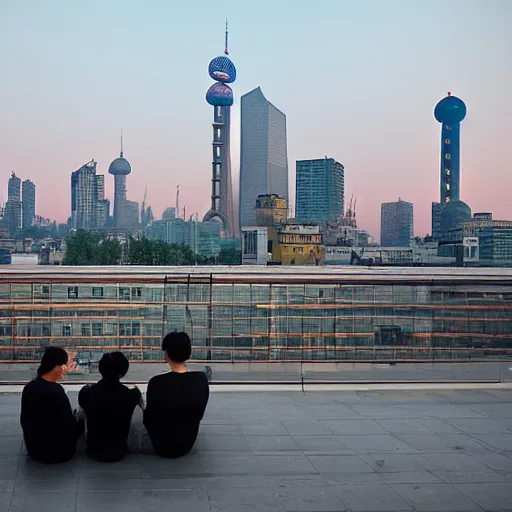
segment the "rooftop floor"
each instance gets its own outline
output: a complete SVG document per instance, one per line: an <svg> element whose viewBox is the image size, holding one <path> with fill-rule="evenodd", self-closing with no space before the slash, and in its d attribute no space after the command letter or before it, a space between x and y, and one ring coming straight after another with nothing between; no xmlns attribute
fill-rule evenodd
<svg viewBox="0 0 512 512"><path fill-rule="evenodd" d="M0 510L14 512L107 511L111 512L214 511L407 511L512 511L512 389L414 390L303 392L212 392L196 448L186 458L167 460L154 456L141 424L140 411L135 414L130 443L134 452L117 464L99 464L79 453L74 460L64 465L44 466L29 460L24 449L19 421L20 395L5 394L0 397ZM69 392L70 398L76 404L76 392Z"/></svg>

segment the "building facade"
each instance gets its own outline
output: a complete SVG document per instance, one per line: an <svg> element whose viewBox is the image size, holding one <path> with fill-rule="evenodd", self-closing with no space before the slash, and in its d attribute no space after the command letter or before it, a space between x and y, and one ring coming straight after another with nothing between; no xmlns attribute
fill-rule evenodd
<svg viewBox="0 0 512 512"><path fill-rule="evenodd" d="M23 230L31 227L36 216L35 195L35 184L30 180L28 179L23 181L22 186L22 220Z"/></svg>
<svg viewBox="0 0 512 512"><path fill-rule="evenodd" d="M265 98L260 86L242 96L241 101L241 141L240 164L239 207L240 227L248 227L257 225L255 205L259 195L278 195L288 200L288 168L286 116Z"/></svg>
<svg viewBox="0 0 512 512"><path fill-rule="evenodd" d="M278 233L278 242L273 246L272 255L272 261L280 263L282 265L312 265L316 266L324 263L324 249L323 238L319 226L314 224L292 224L291 223L283 226Z"/></svg>
<svg viewBox="0 0 512 512"><path fill-rule="evenodd" d="M338 220L343 216L344 210L344 166L332 158L325 157L324 159L305 160L297 161L296 166L296 220L300 223L319 223L324 225Z"/></svg>
<svg viewBox="0 0 512 512"><path fill-rule="evenodd" d="M381 246L386 247L409 247L413 236L413 204L409 202L404 201L399 198L398 202L383 203L381 206Z"/></svg>
<svg viewBox="0 0 512 512"><path fill-rule="evenodd" d="M8 182L8 199L5 206L5 216L10 236L15 237L19 234L22 228L22 213L21 190L21 180L13 171Z"/></svg>
<svg viewBox="0 0 512 512"><path fill-rule="evenodd" d="M288 269L283 267L251 268L182 267L178 275L175 267L128 267L121 274L85 267L63 271L51 265L35 279L33 270L11 272L5 267L0 277L0 362L5 363L38 363L46 346L53 345L73 350L76 359L97 362L106 351L122 350L132 363L161 360L161 334L176 330L189 332L193 341L192 359L225 361L278 360L325 360L350 362L443 361L509 361L512 354L512 331L510 327L510 304L512 297L512 278L510 271L501 269L431 269L428 276L422 268L373 270L370 278L366 270L318 267ZM392 340L384 335L390 328L397 334Z"/></svg>
<svg viewBox="0 0 512 512"><path fill-rule="evenodd" d="M500 220L493 220L490 214L476 214L472 221L464 222L460 224L463 237L474 237L478 239L479 255L479 260L481 264L497 266L512 266L512 221Z"/></svg>
<svg viewBox="0 0 512 512"><path fill-rule="evenodd" d="M73 172L71 178L71 225L72 229L94 229L103 226L105 215L104 209L107 208L108 201L104 200L104 175L96 175L96 168L97 164L93 159L76 171Z"/></svg>

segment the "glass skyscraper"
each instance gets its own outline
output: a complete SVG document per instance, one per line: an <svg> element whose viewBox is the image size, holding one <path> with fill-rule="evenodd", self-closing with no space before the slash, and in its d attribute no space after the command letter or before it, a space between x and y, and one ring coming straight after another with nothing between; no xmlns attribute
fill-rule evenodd
<svg viewBox="0 0 512 512"><path fill-rule="evenodd" d="M407 202L400 199L396 202L384 203L381 206L381 246L386 247L409 247L413 233L413 203Z"/></svg>
<svg viewBox="0 0 512 512"><path fill-rule="evenodd" d="M342 216L344 212L344 166L335 160L327 157L322 159L296 161L296 221L301 222L312 222L325 224L330 221L334 221Z"/></svg>
<svg viewBox="0 0 512 512"><path fill-rule="evenodd" d="M259 195L276 194L288 199L288 170L287 149L286 116L266 99L262 92L260 86L241 97L241 146L239 212L241 227L250 227L256 225L256 202Z"/></svg>

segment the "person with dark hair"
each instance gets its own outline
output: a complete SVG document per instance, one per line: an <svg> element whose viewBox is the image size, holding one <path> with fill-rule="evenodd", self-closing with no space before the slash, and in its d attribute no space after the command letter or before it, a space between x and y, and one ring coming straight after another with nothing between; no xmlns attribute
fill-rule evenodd
<svg viewBox="0 0 512 512"><path fill-rule="evenodd" d="M142 405L142 396L138 388L128 388L119 381L129 370L129 360L120 352L111 352L103 355L99 363L99 369L102 379L96 384L83 386L79 394L79 404L84 411L87 419L87 454L93 459L103 462L115 462L121 460L128 452L127 442L134 410L137 405Z"/></svg>
<svg viewBox="0 0 512 512"><path fill-rule="evenodd" d="M190 452L197 438L200 422L203 417L209 398L209 388L208 379L205 373L197 371L188 372L185 362L191 357L191 340L185 332L173 332L166 335L163 340L162 345L165 360L171 370L167 373L155 376L149 380L147 391L147 403L144 413L144 423L156 453L162 456L175 458L183 456Z"/></svg>
<svg viewBox="0 0 512 512"><path fill-rule="evenodd" d="M37 371L37 377L25 386L22 393L20 419L25 443L29 456L38 462L47 463L65 462L72 458L75 453L77 440L84 433L84 421L78 419L76 413L72 409L64 388L58 383L66 374L72 363L67 351L59 347L51 346L45 350L39 367Z"/></svg>

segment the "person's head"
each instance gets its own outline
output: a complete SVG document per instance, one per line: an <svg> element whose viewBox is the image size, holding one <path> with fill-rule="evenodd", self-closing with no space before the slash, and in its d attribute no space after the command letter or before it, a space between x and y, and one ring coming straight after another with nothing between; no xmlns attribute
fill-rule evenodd
<svg viewBox="0 0 512 512"><path fill-rule="evenodd" d="M112 381L117 381L124 377L128 371L129 367L129 360L120 352L110 352L103 355L99 363L99 372L104 379Z"/></svg>
<svg viewBox="0 0 512 512"><path fill-rule="evenodd" d="M69 355L67 351L62 348L54 346L51 346L46 349L42 357L40 365L37 371L37 375L51 381L56 382L64 377L68 370Z"/></svg>
<svg viewBox="0 0 512 512"><path fill-rule="evenodd" d="M192 349L191 346L191 340L187 333L183 332L171 332L165 336L162 342L162 348L166 362L171 363L185 363L190 358Z"/></svg>

